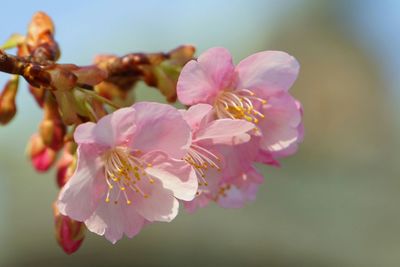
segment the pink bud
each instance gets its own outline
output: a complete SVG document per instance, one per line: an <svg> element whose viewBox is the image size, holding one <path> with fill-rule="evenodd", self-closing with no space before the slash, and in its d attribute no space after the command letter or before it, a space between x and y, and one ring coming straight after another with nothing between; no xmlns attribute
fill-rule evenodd
<svg viewBox="0 0 400 267"><path fill-rule="evenodd" d="M86 231L85 225L81 222L76 221L70 218L59 213L59 212L55 205L53 205L54 211L55 231L56 239L58 243L66 254L71 254L78 250L82 243L84 239L85 235L85 229Z"/></svg>
<svg viewBox="0 0 400 267"><path fill-rule="evenodd" d="M31 162L34 168L39 172L44 172L48 170L54 163L56 159L56 152L52 149L48 147L45 146L42 139L38 134L33 134L35 135L32 135L27 147L27 153L31 160Z"/></svg>

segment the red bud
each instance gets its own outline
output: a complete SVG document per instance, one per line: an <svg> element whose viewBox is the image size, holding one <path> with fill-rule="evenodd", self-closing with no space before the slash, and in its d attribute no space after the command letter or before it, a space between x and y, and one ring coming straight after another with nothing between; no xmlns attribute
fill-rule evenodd
<svg viewBox="0 0 400 267"><path fill-rule="evenodd" d="M50 148L45 146L42 139L38 134L34 134L29 141L26 152L30 158L33 166L38 172L44 172L48 170L54 163L56 159L56 152Z"/></svg>
<svg viewBox="0 0 400 267"><path fill-rule="evenodd" d="M80 247L84 239L86 227L82 222L79 222L72 219L59 213L59 212L55 205L53 205L54 211L55 231L56 239L58 243L61 247L67 254L71 254L77 251Z"/></svg>

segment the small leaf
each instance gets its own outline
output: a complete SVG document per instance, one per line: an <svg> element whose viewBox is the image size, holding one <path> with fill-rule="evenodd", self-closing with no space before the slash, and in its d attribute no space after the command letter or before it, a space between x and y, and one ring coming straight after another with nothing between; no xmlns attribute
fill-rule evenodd
<svg viewBox="0 0 400 267"><path fill-rule="evenodd" d="M17 34L12 34L7 41L0 46L0 50L1 49L5 50L14 48L18 45L24 42L25 41L25 37L23 35Z"/></svg>

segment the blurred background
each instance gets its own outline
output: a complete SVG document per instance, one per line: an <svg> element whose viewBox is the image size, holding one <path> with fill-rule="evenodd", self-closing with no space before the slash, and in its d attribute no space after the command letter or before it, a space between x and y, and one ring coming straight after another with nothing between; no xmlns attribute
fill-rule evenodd
<svg viewBox="0 0 400 267"><path fill-rule="evenodd" d="M194 44L200 53L213 46L223 46L232 51L236 62L253 53L264 50L283 50L295 56L301 64L300 76L291 92L304 104L305 140L296 156L283 160L282 169L262 167L266 182L261 187L256 201L239 210L224 210L213 205L192 215L183 212L170 224L155 224L133 239L123 239L114 246L101 237L89 233L81 249L72 256L66 256L58 246L53 236L53 217L51 205L57 194L53 170L45 175L35 173L24 153L26 142L41 120L41 112L23 85L18 96L18 114L11 124L0 128L0 266L293 266L297 267L400 266L400 152L400 122L398 102L400 98L400 1L353 0L349 1L298 0L242 1L231 0L211 1L97 1L26 1L22 3L7 1L1 2L0 41L5 41L12 32L24 33L34 11L45 10L53 19L57 29L56 37L62 49L61 63L91 64L94 55L101 53L115 53L167 51L181 44ZM140 86L137 99L163 101L158 91ZM0 73L0 84L4 83L8 76Z"/></svg>

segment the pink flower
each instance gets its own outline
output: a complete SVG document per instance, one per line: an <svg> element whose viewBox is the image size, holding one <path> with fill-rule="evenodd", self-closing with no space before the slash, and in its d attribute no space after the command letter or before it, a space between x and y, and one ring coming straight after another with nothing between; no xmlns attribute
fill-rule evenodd
<svg viewBox="0 0 400 267"><path fill-rule="evenodd" d="M185 65L180 75L177 86L177 92L179 101L187 105L193 105L199 103L207 103L213 106L218 118L229 118L242 119L252 122L257 125L262 134L258 159L260 162L277 164L275 159L293 154L297 149L297 145L302 139L302 115L300 104L287 92L296 79L299 71L299 64L293 57L283 52L275 51L265 51L254 54L244 59L235 67L232 62L232 57L226 49L217 47L209 49L200 56L197 61L193 60Z"/></svg>
<svg viewBox="0 0 400 267"><path fill-rule="evenodd" d="M231 119L220 119L214 120L215 115L212 106L207 104L198 104L191 107L187 110L181 110L184 118L191 127L193 139L192 143L184 160L193 167L197 175L199 186L196 198L190 202L185 202L185 206L188 210L193 212L197 207L203 207L207 205L209 201L218 201L219 193L220 190L233 183L232 178L241 177L250 170L253 171L252 164L257 153L259 139L256 135L252 140L250 133L255 129L254 124L243 120ZM224 202L228 203L229 199Z"/></svg>
<svg viewBox="0 0 400 267"><path fill-rule="evenodd" d="M185 209L190 212L194 212L199 208L203 208L208 205L210 201L214 201L220 206L224 208L242 208L247 202L255 200L259 185L263 182L263 176L253 167L250 168L240 175L234 177L222 176L218 179L212 179L208 184L207 188L203 188L201 192L194 200L190 201L184 202Z"/></svg>
<svg viewBox="0 0 400 267"><path fill-rule="evenodd" d="M197 181L194 171L183 160L177 160L186 155L191 141L191 135L190 128L177 110L170 106L162 104L143 102L136 104L129 108L122 108L113 113L102 118L97 124L89 122L81 125L76 129L74 137L78 147L78 161L75 173L61 190L57 204L60 213L78 221L84 221L89 230L100 235L104 235L108 240L114 243L125 235L132 237L137 235L146 222L164 221L168 222L175 218L178 212L179 203L177 199L188 201L192 200L197 190Z"/></svg>

